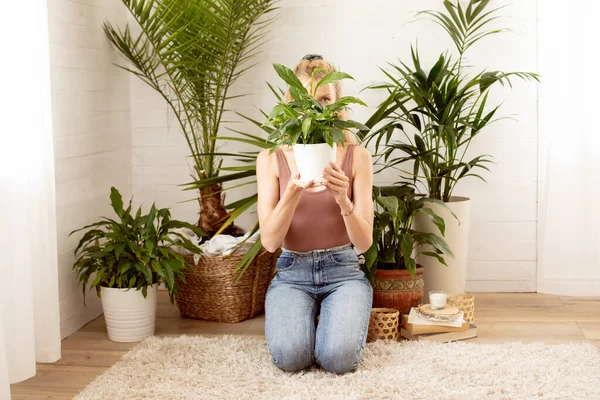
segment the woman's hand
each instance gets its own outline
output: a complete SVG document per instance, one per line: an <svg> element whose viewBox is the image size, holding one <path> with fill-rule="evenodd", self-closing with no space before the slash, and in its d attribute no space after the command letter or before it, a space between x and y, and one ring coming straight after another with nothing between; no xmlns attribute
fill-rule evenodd
<svg viewBox="0 0 600 400"><path fill-rule="evenodd" d="M327 189L332 195L338 204L342 204L347 198L347 191L349 184L349 179L341 168L335 163L330 161L331 168L325 168L323 176L325 180L324 185Z"/></svg>
<svg viewBox="0 0 600 400"><path fill-rule="evenodd" d="M301 191L309 189L313 187L317 186L319 185L313 181L315 180L311 180L307 182L303 182L299 180L300 176L300 172L296 172L290 179L287 187L297 191Z"/></svg>

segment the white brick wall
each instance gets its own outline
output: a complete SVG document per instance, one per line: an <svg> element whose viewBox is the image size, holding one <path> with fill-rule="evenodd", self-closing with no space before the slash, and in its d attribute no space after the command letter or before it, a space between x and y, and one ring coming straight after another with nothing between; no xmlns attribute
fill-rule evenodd
<svg viewBox="0 0 600 400"><path fill-rule="evenodd" d="M234 86L232 94L249 93L253 95L233 101L229 106L260 120L259 108L268 111L275 101L265 82L283 86L272 67L274 61L292 67L304 54L318 52L355 77L356 81L344 81L345 94L359 96L370 105L369 111L356 106L352 117L364 121L381 100L382 96L368 91L359 93L364 86L384 78L378 67L401 58L409 61L409 46L417 40L424 65L430 65L445 48L451 45L438 26L426 21L407 24L418 10L439 7L442 1L379 2L377 7L359 0L280 1L279 18L272 27L271 40L264 46L259 65L250 71ZM487 184L477 180L462 181L457 187L455 195L466 195L472 198L472 218L467 290L488 291L535 291L536 257L537 159L537 89L535 84L516 82L513 91L499 87L490 94L490 100L505 101L500 115L514 115L519 120L502 120L491 126L472 145L471 154L492 154L497 163L486 176ZM198 209L195 203L176 204L190 198L190 192L184 193L176 185L188 181L189 169L186 164L187 149L174 121L169 121L163 101L136 79L131 80L134 168L134 188L136 195L147 203L155 199L165 206L171 206L178 218L195 221ZM495 25L513 29L513 33L499 35L470 50L470 61L479 68L536 72L536 1L524 0L510 4L502 13L508 17L501 20ZM396 180L393 174L385 173L376 177L375 184L391 183ZM256 221L256 214L246 214L239 224L247 228ZM237 143L227 143L227 151L242 148ZM232 200L239 198L246 190L232 193ZM258 132L247 123L238 125ZM496 5L507 4L496 0Z"/></svg>
<svg viewBox="0 0 600 400"><path fill-rule="evenodd" d="M101 306L95 292L88 292L86 297L87 307L83 306L82 292L72 268L74 259L73 251L81 236L68 237L69 232L95 221L101 216L112 216L109 195L111 185L117 187L127 201L132 192L130 100L129 98L129 75L110 64L121 60L112 49L101 27L102 22L109 20L114 23L124 23L127 14L122 4L116 1L107 2L98 0L52 0L48 2L49 14L51 79L56 177L57 214L61 332L63 338L70 335L92 319L101 314Z"/></svg>
<svg viewBox="0 0 600 400"><path fill-rule="evenodd" d="M71 269L76 238L67 238L68 232L111 213L108 196L110 185L118 187L126 200L134 192L136 205L143 204L145 209L154 201L161 207L171 207L175 218L196 222L198 209L192 192L183 192L178 185L189 181L190 167L187 148L176 122L159 95L138 79L114 67L111 63L123 61L112 49L101 28L104 19L122 26L130 18L122 3L96 0L53 0L49 2L49 20L56 163L59 266L62 336L67 336L101 313L98 299L90 291L87 309L83 305L81 292ZM357 79L343 82L345 94L359 96L369 104L370 109L355 107L352 118L365 121L383 97L372 91L359 92L365 85L384 79L378 67L401 58L408 59L410 44L418 40L423 63L429 66L450 43L433 23L422 21L408 24L417 10L436 7L441 2L431 0L416 2L381 2L378 7L359 1L284 1L280 2L279 18L272 27L270 41L264 46L256 67L245 74L234 86L230 94L252 93L229 103L230 107L257 119L261 118L257 109L270 110L275 100L264 81L283 86L272 67L274 61L291 67L306 53L319 52ZM492 173L485 174L488 184L475 180L461 182L454 194L470 196L473 200L467 289L486 291L536 291L537 127L537 106L536 85L517 82L513 90L497 88L489 99L506 100L500 115L517 115L518 121L504 120L492 125L472 146L472 154L492 154L498 164L492 166ZM536 1L525 0L511 4L503 14L511 17L500 21L499 25L516 31L492 38L484 45L471 49L470 58L475 66L506 70L536 71ZM257 220L254 209L237 222L248 229ZM376 184L389 184L397 179L389 171L374 178ZM227 203L248 194L248 187L228 192ZM218 142L227 151L247 149L241 144ZM251 125L242 122L235 127L258 133ZM224 118L241 120L234 115Z"/></svg>

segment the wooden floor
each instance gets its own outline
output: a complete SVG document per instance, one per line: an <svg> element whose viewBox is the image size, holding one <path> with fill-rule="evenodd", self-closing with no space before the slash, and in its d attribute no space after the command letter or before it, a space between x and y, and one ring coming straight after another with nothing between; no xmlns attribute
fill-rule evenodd
<svg viewBox="0 0 600 400"><path fill-rule="evenodd" d="M571 343L590 342L600 348L600 297L567 297L530 293L475 293L475 323L478 327L478 337L468 341L478 343L500 343L508 341L559 343ZM108 340L103 315L62 342L62 359L52 364L38 364L37 375L29 380L11 386L12 399L70 399L96 377L120 359L120 357L137 343L116 343ZM193 335L216 336L225 334L264 337L264 314L253 319L234 324L218 323L180 318L177 307L170 304L166 292L159 293L156 327L156 335Z"/></svg>

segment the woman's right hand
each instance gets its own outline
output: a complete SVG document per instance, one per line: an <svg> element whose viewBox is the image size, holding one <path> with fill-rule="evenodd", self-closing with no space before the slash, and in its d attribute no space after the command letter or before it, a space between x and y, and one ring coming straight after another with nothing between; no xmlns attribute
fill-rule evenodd
<svg viewBox="0 0 600 400"><path fill-rule="evenodd" d="M300 176L300 172L296 172L290 179L288 183L288 188L290 188L296 191L301 191L305 190L322 185L320 182L314 182L314 180L311 180L307 182L303 182L299 180Z"/></svg>

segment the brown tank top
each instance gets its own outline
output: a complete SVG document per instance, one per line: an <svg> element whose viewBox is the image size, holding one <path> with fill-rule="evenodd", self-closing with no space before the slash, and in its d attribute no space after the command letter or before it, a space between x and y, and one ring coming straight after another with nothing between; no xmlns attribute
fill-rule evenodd
<svg viewBox="0 0 600 400"><path fill-rule="evenodd" d="M315 192L303 191L292 219L291 224L282 244L283 248L295 251L308 251L318 249L325 249L351 243L339 206L326 188ZM291 171L285 155L281 149L276 150L279 175L279 199L283 196L291 175ZM348 197L352 200L352 187L353 181L352 172L354 144L348 144L342 163L341 168L349 178Z"/></svg>

